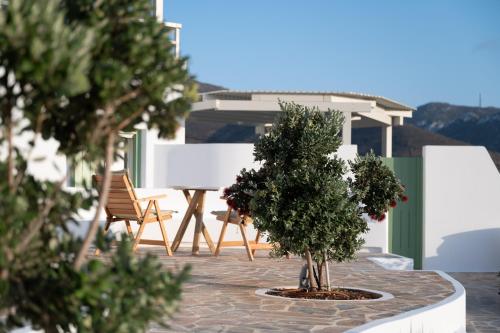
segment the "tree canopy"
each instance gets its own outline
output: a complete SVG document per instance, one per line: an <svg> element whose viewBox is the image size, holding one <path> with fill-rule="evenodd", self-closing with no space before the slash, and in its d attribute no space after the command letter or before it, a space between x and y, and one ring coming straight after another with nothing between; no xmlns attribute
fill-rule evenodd
<svg viewBox="0 0 500 333"><path fill-rule="evenodd" d="M70 163L83 152L87 161L100 163L109 188L110 171L119 132L133 130L138 124L157 129L162 137L173 136L180 120L186 113L195 91L184 58L175 58L168 28L151 15L153 11L149 0L13 0L0 8L0 174L3 179L0 183L0 331L27 325L50 332L142 332L153 321L163 324L179 303L181 283L187 278L188 268L181 268L176 272L164 271L156 258L150 255L137 257L132 254L130 241L126 238L115 249L110 246L111 239L98 232L100 210L106 204L107 194L100 196L95 216L84 239L78 238L69 231L79 210L91 207L96 200L90 192L69 192L65 190L65 177L55 182L35 178L27 172L33 150L42 139L57 141L59 153L64 154ZM88 250L97 235L96 245L104 252L105 261L87 257Z"/></svg>
<svg viewBox="0 0 500 333"><path fill-rule="evenodd" d="M353 259L363 243L362 234L368 231L367 221L361 216L366 212L373 216L381 216L393 201L397 200L402 193L402 187L392 171L382 164L380 159L371 154L348 163L336 155L341 143L341 132L344 119L342 113L334 111L324 112L297 104L281 102L281 115L268 134L260 138L255 145L255 160L261 162L261 168L257 170L242 170L237 179L237 183L225 190L225 195L228 200L228 204L243 214L251 214L258 229L267 233L269 241L277 245L274 250L275 254L280 255L291 253L306 257L310 265L310 286L314 285L311 260L316 261L318 274L317 285L321 288L322 273L325 262L330 260L340 262ZM351 171L354 179L348 177Z"/></svg>

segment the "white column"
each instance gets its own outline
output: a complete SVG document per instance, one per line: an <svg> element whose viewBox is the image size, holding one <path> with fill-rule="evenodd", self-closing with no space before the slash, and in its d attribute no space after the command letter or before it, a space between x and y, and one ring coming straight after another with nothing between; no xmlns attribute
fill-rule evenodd
<svg viewBox="0 0 500 333"><path fill-rule="evenodd" d="M352 137L351 130L352 125L351 122L351 113L349 112L344 112L344 118L345 118L342 131L342 141L343 145L350 145L351 143L351 135Z"/></svg>
<svg viewBox="0 0 500 333"><path fill-rule="evenodd" d="M155 12L156 16L160 22L163 22L163 1L165 0L155 0Z"/></svg>
<svg viewBox="0 0 500 333"><path fill-rule="evenodd" d="M403 126L404 122L404 117L392 117L392 125L395 126Z"/></svg>
<svg viewBox="0 0 500 333"><path fill-rule="evenodd" d="M255 126L255 134L259 136L265 135L266 129L265 130L265 125L263 124L259 124Z"/></svg>
<svg viewBox="0 0 500 333"><path fill-rule="evenodd" d="M382 150L381 152L383 157L392 157L392 126L383 126L382 129Z"/></svg>

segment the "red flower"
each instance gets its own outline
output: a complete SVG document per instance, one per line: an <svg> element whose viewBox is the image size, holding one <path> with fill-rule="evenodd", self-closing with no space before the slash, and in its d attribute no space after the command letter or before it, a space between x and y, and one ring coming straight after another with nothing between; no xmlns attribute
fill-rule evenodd
<svg viewBox="0 0 500 333"><path fill-rule="evenodd" d="M393 199L390 203L390 207L395 208L397 205L396 201L394 200Z"/></svg>
<svg viewBox="0 0 500 333"><path fill-rule="evenodd" d="M408 196L404 195L401 197L401 201L406 203L406 201L407 203L409 199Z"/></svg>
<svg viewBox="0 0 500 333"><path fill-rule="evenodd" d="M377 220L377 216L375 214L371 214L370 217L372 220Z"/></svg>
<svg viewBox="0 0 500 333"><path fill-rule="evenodd" d="M383 221L386 217L386 215L384 212L378 219L379 222Z"/></svg>
<svg viewBox="0 0 500 333"><path fill-rule="evenodd" d="M225 188L223 192L223 193L225 197L229 196L230 192L230 189L229 188Z"/></svg>

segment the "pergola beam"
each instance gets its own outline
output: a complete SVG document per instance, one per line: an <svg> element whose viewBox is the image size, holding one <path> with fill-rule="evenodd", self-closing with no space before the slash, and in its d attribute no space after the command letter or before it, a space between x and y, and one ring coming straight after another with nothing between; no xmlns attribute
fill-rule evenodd
<svg viewBox="0 0 500 333"><path fill-rule="evenodd" d="M391 116L387 115L385 111L379 107L375 107L371 112L367 113L359 114L362 116L383 124L386 125L392 125L392 121Z"/></svg>

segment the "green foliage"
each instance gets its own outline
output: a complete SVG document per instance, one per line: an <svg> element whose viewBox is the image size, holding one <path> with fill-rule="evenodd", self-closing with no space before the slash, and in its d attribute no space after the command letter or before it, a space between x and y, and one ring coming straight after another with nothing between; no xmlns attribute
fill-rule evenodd
<svg viewBox="0 0 500 333"><path fill-rule="evenodd" d="M362 244L359 234L367 230L367 224L359 215L358 203L350 199L347 183L342 177L346 170L346 165L341 159L331 156L342 143L339 136L343 121L342 115L337 112L331 112L325 115L318 110L291 103L281 103L282 115L269 134L261 138L255 147L255 159L264 163L259 172L262 176L262 181L251 203L252 211L256 227L267 232L271 242L279 244L276 252L280 254L287 252L303 255L308 249L317 260L323 257L326 250L329 258L336 261L343 261L354 257L356 251Z"/></svg>
<svg viewBox="0 0 500 333"><path fill-rule="evenodd" d="M178 126L178 120L185 116L191 101L196 95L186 68L186 58L177 59L173 54L173 46L169 40L169 29L152 15L150 1L114 0L110 1L62 0L63 8L67 9L67 19L70 23L90 28L98 38L89 51L91 62L88 75L92 89L70 97L68 103L57 109L44 123L43 134L46 137L54 136L62 144L60 148L64 153L73 153L83 149L90 157L96 148L103 149L106 137L113 133L133 130L136 124L145 123L148 128L156 127L161 137L173 137Z"/></svg>
<svg viewBox="0 0 500 333"><path fill-rule="evenodd" d="M80 301L80 314L82 306L88 310L78 321L79 332L144 332L148 327L150 322L156 322L166 327L166 320L177 308L181 292L181 283L188 278L189 267L185 267L176 274L164 270L156 258L149 254L140 259L133 255L131 251L132 244L128 241L120 244L110 263L105 263L95 260L90 261L83 270L82 279L82 287L75 291ZM125 233L122 238L127 239Z"/></svg>
<svg viewBox="0 0 500 333"><path fill-rule="evenodd" d="M89 56L90 46L94 39L92 31L79 26L68 25L64 23L64 13L59 10L59 2L52 0L28 1L13 0L0 13L0 87L0 111L3 125L12 122L11 108L15 107L25 111L24 116L30 122L26 125L29 129L42 128L43 120L46 115L46 109L62 103L63 97L87 91L89 87L89 81L87 75L89 67Z"/></svg>
<svg viewBox="0 0 500 333"><path fill-rule="evenodd" d="M64 332L70 332L73 327L79 332L144 332L152 321L166 327L166 320L176 309L180 300L181 284L188 276L189 266L175 273L163 270L160 263L150 254L140 259L131 252L131 243L125 234L121 236L126 240L119 244L114 255L105 262L101 260L91 260L79 271L74 270L71 258L60 256L77 250L80 244L68 234L56 241L52 238L48 238L53 245L37 257L25 256L28 260L8 279L9 288L3 295L4 303L15 304L16 312L10 313L5 322L5 327L23 326L28 318L34 329L39 328L51 333L56 328ZM36 262L40 258L44 261Z"/></svg>
<svg viewBox="0 0 500 333"><path fill-rule="evenodd" d="M358 202L364 203L363 211L369 215L372 219L379 220L383 220L389 207L395 207L398 200L406 201L407 197L403 195L404 188L393 172L372 152L364 156L359 156L353 161L348 162L355 177L354 180L350 179L349 180L354 196Z"/></svg>
<svg viewBox="0 0 500 333"><path fill-rule="evenodd" d="M194 91L185 65L186 59L175 59L165 26L154 18L149 0L12 0L0 9L0 175L0 312L0 332L28 324L48 332L143 332L152 321L163 324L177 306L181 291L181 283L187 278L188 268L173 272L163 270L157 259L152 256L139 257L132 254L130 241L122 242L115 250L110 247L110 239L98 233L97 244L105 253L100 260L91 260L80 266L75 265L75 259L86 243L69 232L79 209L88 209L96 200L89 192L71 193L64 190L64 178L60 182L42 181L33 177L26 171L35 142L41 137L58 141L60 151L71 161L84 152L87 162L102 161L105 147L121 130L130 130L143 121L149 128L156 127L162 136L174 136L178 122L185 114ZM21 135L26 138L28 145L13 139Z"/></svg>
<svg viewBox="0 0 500 333"><path fill-rule="evenodd" d="M242 212L250 212L258 229L267 233L269 242L279 245L273 250L277 256L291 253L303 256L309 251L318 268L318 284L321 289L321 276L325 261L330 260L340 262L353 259L364 241L360 236L368 230L367 222L361 217L364 212L379 214L386 211L390 203L402 194L399 182L391 171L383 165L380 159L371 154L359 158L349 164L357 180L347 178L348 169L345 162L334 155L341 144L340 135L344 119L341 113L333 111L322 113L316 108L310 108L292 103L281 103L282 114L268 135L261 137L255 146L255 159L263 164L259 170L242 171L237 179L237 183L226 189L224 193L229 205Z"/></svg>

